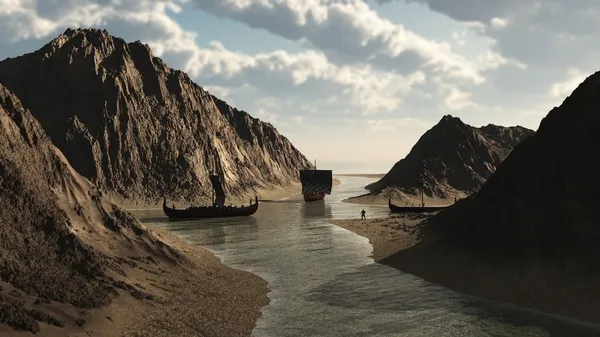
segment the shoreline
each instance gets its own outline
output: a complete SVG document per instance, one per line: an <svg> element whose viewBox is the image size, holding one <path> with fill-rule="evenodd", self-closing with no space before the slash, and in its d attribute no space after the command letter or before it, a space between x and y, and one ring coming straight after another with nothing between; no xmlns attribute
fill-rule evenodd
<svg viewBox="0 0 600 337"><path fill-rule="evenodd" d="M355 177L370 178L379 179L384 177L386 175L384 174L374 174L364 173L361 173L357 174L336 174L334 175L339 176Z"/></svg>
<svg viewBox="0 0 600 337"><path fill-rule="evenodd" d="M69 304L56 302L46 304L68 313L77 311L83 313L85 323L82 327L75 324L60 328L42 323L39 335L48 337L77 336L113 337L118 336L136 337L155 336L199 336L243 337L250 336L258 320L262 315L262 308L271 302L267 295L270 290L266 281L255 274L227 266L215 255L203 247L188 244L178 237L165 229L143 224L150 235L156 237L179 256L172 259L151 252L144 258L134 259L125 252L117 253L115 259L126 276L121 277L126 282L152 298L138 298L121 289L112 295L110 303L101 307L88 309L75 308ZM16 331L7 326L0 325L0 335L10 337L32 336L28 331Z"/></svg>
<svg viewBox="0 0 600 337"><path fill-rule="evenodd" d="M176 257L170 258L151 250L144 253L138 250L116 249L111 254L124 273L120 278L154 299L137 299L126 291L118 289L111 299L110 303L101 307L85 310L85 325L81 327L56 328L51 326L43 326L42 332L43 336L87 336L91 335L99 337L126 336L138 337L147 336L195 336L199 334L210 336L238 337L250 336L258 321L262 316L262 308L270 303L268 282L256 274L229 266L222 262L220 258L204 247L188 243L167 229L153 226L147 223L141 223L149 236L161 241L167 249L175 253ZM300 195L300 184L293 184L262 192L263 198L278 199ZM25 331L15 331L7 327L0 326L0 334L8 336L29 336ZM156 208L141 208L125 209L126 211L151 210ZM52 303L53 306L69 307L66 303ZM341 182L335 178L332 185L337 186ZM145 254L148 259L138 259Z"/></svg>
<svg viewBox="0 0 600 337"><path fill-rule="evenodd" d="M594 324L600 324L600 300L600 290L596 291L598 279L589 279L583 276L585 271L578 271L577 276L565 275L564 271L550 266L540 261L531 261L520 266L492 263L473 253L468 252L455 246L444 245L433 232L425 239L419 240L419 223L429 216L416 217L407 214L398 217L361 220L357 219L332 219L328 222L367 238L373 247L372 258L376 262L422 278L427 281L443 286L460 293L503 303L507 303L549 314L553 314Z"/></svg>
<svg viewBox="0 0 600 337"><path fill-rule="evenodd" d="M159 286L164 297L160 301L136 308L142 317L134 327L124 327L124 335L137 337L148 336L180 336L201 334L211 336L250 336L258 320L262 315L262 308L271 302L267 295L270 291L267 281L253 273L231 267L223 263L220 258L202 246L190 244L168 230L144 224L166 244L178 251L191 261L185 266L174 265L167 269L162 280L155 277L156 281L163 281Z"/></svg>
<svg viewBox="0 0 600 337"><path fill-rule="evenodd" d="M126 336L212 336L235 337L250 336L262 314L262 308L270 302L267 295L270 291L267 281L252 273L227 266L215 255L203 247L189 244L168 230L140 222L130 213L122 211L108 200L87 195L93 185L82 177L75 175L65 189L74 193L56 192L56 208L62 210L69 226L62 235L69 234L92 255L83 258L94 258L101 272L87 276L86 281L90 288L95 282L107 286L108 292L86 296L85 288L72 289L75 295L82 293L79 300L62 299L21 289L18 284L0 281L0 296L4 302L0 309L0 336L30 336L34 330L43 336L90 336L103 337ZM36 326L27 325L27 310L32 310ZM10 307L10 303L21 303L23 309Z"/></svg>
<svg viewBox="0 0 600 337"><path fill-rule="evenodd" d="M250 336L258 321L262 316L262 308L270 303L268 295L270 289L267 281L254 273L231 267L222 262L220 258L204 247L187 243L177 235L164 228L160 228L144 223L147 228L163 242L189 259L191 265L183 267L177 264L163 268L164 278L154 274L152 279L162 296L160 303L146 301L142 303L122 293L110 305L92 310L95 316L118 317L130 317L122 320L119 333L125 336L184 336L201 329L203 335L231 337ZM264 191L260 198L278 200L284 198L292 198L300 195L300 183ZM114 336L114 330L104 335L101 325L88 324L85 331L97 336ZM158 209L156 208L137 208L126 211ZM334 178L332 186L338 186L341 182ZM121 321L113 320L116 324ZM191 292L196 296L189 296Z"/></svg>

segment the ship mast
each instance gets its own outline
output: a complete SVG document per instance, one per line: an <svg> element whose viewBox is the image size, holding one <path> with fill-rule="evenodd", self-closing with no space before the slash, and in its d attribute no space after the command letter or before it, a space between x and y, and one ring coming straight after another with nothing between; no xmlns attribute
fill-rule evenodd
<svg viewBox="0 0 600 337"><path fill-rule="evenodd" d="M422 203L421 207L424 207L424 189L425 185L424 176L425 164L423 159L423 165L421 175L422 184L421 195Z"/></svg>

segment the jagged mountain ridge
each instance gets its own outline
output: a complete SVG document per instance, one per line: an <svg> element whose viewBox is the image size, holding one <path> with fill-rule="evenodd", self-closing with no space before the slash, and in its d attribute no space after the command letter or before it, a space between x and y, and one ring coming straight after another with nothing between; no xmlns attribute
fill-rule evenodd
<svg viewBox="0 0 600 337"><path fill-rule="evenodd" d="M600 231L597 214L600 184L600 165L596 157L600 150L600 135L597 131L600 127L600 72L596 72L583 81L561 105L552 109L541 122L536 134L519 143L478 192L441 211L419 225L419 244L386 258L382 263L395 265L404 271L461 292L498 301L509 301L515 304L600 324L600 272L598 268Z"/></svg>
<svg viewBox="0 0 600 337"><path fill-rule="evenodd" d="M222 178L227 194L237 196L252 196L257 189L287 184L298 179L298 169L312 166L304 156L270 124L262 122L216 98L197 85L183 72L169 68L158 58L153 56L148 46L139 42L127 43L122 39L110 36L106 31L94 29L67 29L64 33L36 52L0 62L0 80L15 93L38 120L55 145L62 151L76 171L106 190L113 191L129 200L156 202L164 195L170 199L184 201L205 199L212 194L208 178L209 172L217 172Z"/></svg>
<svg viewBox="0 0 600 337"><path fill-rule="evenodd" d="M39 332L41 322L60 327L81 318L77 316L64 320L72 314L60 313L64 306L54 307L53 301L68 303L77 308L92 308L107 304L115 293L115 287L127 290L136 296L144 296L130 285L117 281L123 273L115 256L121 244L127 247L153 248L158 253L164 249L164 256L176 257L180 256L158 241L131 216L96 194L96 188L73 170L58 149L54 147L40 125L22 105L18 98L0 83L0 182L0 325L6 324L16 329ZM103 242L105 250L94 248L95 242ZM23 294L37 302L27 300Z"/></svg>
<svg viewBox="0 0 600 337"><path fill-rule="evenodd" d="M410 195L418 194L422 185L422 174L424 178L425 194L430 197L445 199L457 196L462 197L478 190L496 168L508 155L514 146L535 132L520 126L506 127L489 124L478 128L465 124L459 118L446 115L433 127L420 137L407 156L396 163L388 173L378 181L366 186L373 194L394 194L395 189Z"/></svg>
<svg viewBox="0 0 600 337"><path fill-rule="evenodd" d="M598 90L600 86L600 71L586 78L560 106L552 109L542 121L536 134L517 145L508 157L476 194L434 217L431 222L448 224L448 236L466 246L522 256L532 254L564 260L576 252L594 262L600 255L597 246L600 235L596 212L599 199L597 192L600 188L600 164L595 161L599 151L600 141L597 130L600 126L600 116L597 112L600 105Z"/></svg>

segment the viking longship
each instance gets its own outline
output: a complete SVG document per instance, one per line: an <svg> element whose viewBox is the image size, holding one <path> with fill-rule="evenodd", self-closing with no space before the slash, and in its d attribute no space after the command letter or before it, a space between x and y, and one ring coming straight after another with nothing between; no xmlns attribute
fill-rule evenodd
<svg viewBox="0 0 600 337"><path fill-rule="evenodd" d="M332 170L316 170L316 160L315 163L315 169L300 170L300 178L302 185L302 192L305 202L308 202L322 200L327 194L331 194L333 180L332 175Z"/></svg>
<svg viewBox="0 0 600 337"><path fill-rule="evenodd" d="M434 212L448 207L450 206L425 206L424 199L425 178L423 173L421 173L421 206L397 206L392 203L392 198L390 195L388 202L388 207L392 213L427 213ZM423 161L423 171L425 165Z"/></svg>
<svg viewBox="0 0 600 337"><path fill-rule="evenodd" d="M448 207L450 206L424 206L423 202L420 206L398 206L393 204L390 197L388 201L388 205L391 212L396 213L429 213L434 212Z"/></svg>
<svg viewBox="0 0 600 337"><path fill-rule="evenodd" d="M253 214L257 211L259 203L256 196L253 204L251 199L249 206L225 206L225 193L218 175L211 175L210 178L214 193L214 200L212 206L189 207L185 209L178 209L167 207L166 197L163 201L163 212L171 219L189 219L212 218L226 217L249 216Z"/></svg>

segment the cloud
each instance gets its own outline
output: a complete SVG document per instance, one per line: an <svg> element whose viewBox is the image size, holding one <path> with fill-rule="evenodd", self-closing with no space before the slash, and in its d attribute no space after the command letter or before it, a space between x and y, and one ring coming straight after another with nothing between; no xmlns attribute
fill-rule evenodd
<svg viewBox="0 0 600 337"><path fill-rule="evenodd" d="M215 96L222 99L226 98L231 93L231 89L230 88L214 85L206 85L202 87L206 90L206 91Z"/></svg>
<svg viewBox="0 0 600 337"><path fill-rule="evenodd" d="M498 28L503 28L507 26L508 25L508 21L505 19L495 17L491 19L490 22L491 27Z"/></svg>
<svg viewBox="0 0 600 337"><path fill-rule="evenodd" d="M567 78L563 81L558 82L551 85L549 92L550 96L555 97L563 97L571 93L579 84L583 82L587 76L577 69L572 68L567 70L566 74Z"/></svg>
<svg viewBox="0 0 600 337"><path fill-rule="evenodd" d="M409 129L417 128L417 129L430 127L430 125L416 118L410 117L405 117L403 118L375 119L371 119L367 120L367 130L371 132L394 132L405 131Z"/></svg>
<svg viewBox="0 0 600 337"><path fill-rule="evenodd" d="M141 40L171 66L188 72L194 80L211 93L244 110L281 128L285 133L306 137L297 126L302 125L302 130L311 130L311 144L321 149L317 131L327 134L335 124L335 132L349 144L352 137L366 137L379 144L389 144L388 137L398 134L393 143L408 142L449 112L460 116L467 122L513 124L520 121L533 128L554 104L558 104L588 74L597 67L600 51L595 45L600 36L600 3L584 0L569 3L557 0L538 1L444 0L178 0L0 0L0 48L5 49L17 41L42 39L47 41L68 27L100 27L128 41ZM248 37L259 29L290 41L294 49L284 50L287 45L270 48L267 42L245 48L226 41L228 32L220 32L224 42L206 40L214 28L203 21L187 22L185 28L175 20L183 9L199 13L219 22L237 21L236 29L245 29ZM444 32L432 22L422 34L388 18L384 5L392 2L425 6L460 23Z"/></svg>
<svg viewBox="0 0 600 337"><path fill-rule="evenodd" d="M279 117L279 115L275 113L269 111L263 108L261 108L256 111L255 110L255 115L260 119L267 122L274 124L276 123Z"/></svg>
<svg viewBox="0 0 600 337"><path fill-rule="evenodd" d="M465 108L477 105L471 101L471 93L466 92L462 91L457 88L452 88L449 93L444 100L444 104L450 111L454 111L461 110Z"/></svg>
<svg viewBox="0 0 600 337"><path fill-rule="evenodd" d="M415 85L424 83L426 79L424 72L418 71L406 76L373 70L369 65L337 65L330 63L323 53L312 51L293 53L280 50L252 55L230 51L218 42L211 42L212 49L198 49L195 55L187 64L185 69L193 76L201 78L207 82L220 87L234 87L249 83L269 94L276 94L279 98L294 97L298 98L307 96L317 100L330 100L334 93L344 97L344 101L362 109L365 114L396 109L402 103L402 99Z"/></svg>
<svg viewBox="0 0 600 337"><path fill-rule="evenodd" d="M568 1L564 0L525 1L508 0L504 1L484 0L456 0L452 1L436 0L378 0L377 3L387 3L398 2L423 4L435 11L475 27L479 33L489 36L497 41L496 50L504 56L517 60L524 64L534 64L538 67L551 67L583 65L592 67L600 55L600 50L593 46L600 36L600 21L596 20L600 12L600 2L593 0Z"/></svg>
<svg viewBox="0 0 600 337"><path fill-rule="evenodd" d="M220 17L233 19L255 28L264 29L272 33L294 41L305 41L320 50L332 60L347 63L368 63L385 71L407 71L401 65L407 63L411 65L415 63L434 73L452 78L465 80L474 83L482 83L485 79L479 68L466 58L455 52L447 42L438 42L424 38L406 29L403 25L395 23L381 17L363 0L329 1L266 0L258 1L236 0L223 1L219 0L193 0L197 7Z"/></svg>
<svg viewBox="0 0 600 337"><path fill-rule="evenodd" d="M423 83L426 79L424 73L418 70L402 75L374 69L372 65L363 63L340 65L332 64L325 53L320 51L307 51L299 53L291 53L281 50L252 54L233 52L217 41L210 42L210 48L200 48L196 42L196 32L187 31L169 16L169 12L178 12L182 9L176 3L157 0L134 1L130 0L113 1L103 0L90 1L56 0L35 3L30 1L3 0L0 12L0 17L9 19L0 21L0 31L13 40L44 37L55 34L70 26L86 26L91 25L110 28L110 33L131 41L139 39L150 45L155 55L162 57L174 67L178 66L205 85L218 96L227 96L234 88L249 84L268 94L277 94L282 97L310 97L315 100L325 99L334 95L356 107L366 114L393 110L400 106L403 98L415 84ZM319 7L311 8L311 17L317 16ZM337 14L342 15L343 10L339 9ZM228 2L218 2L224 6ZM26 25L29 29L20 29Z"/></svg>

